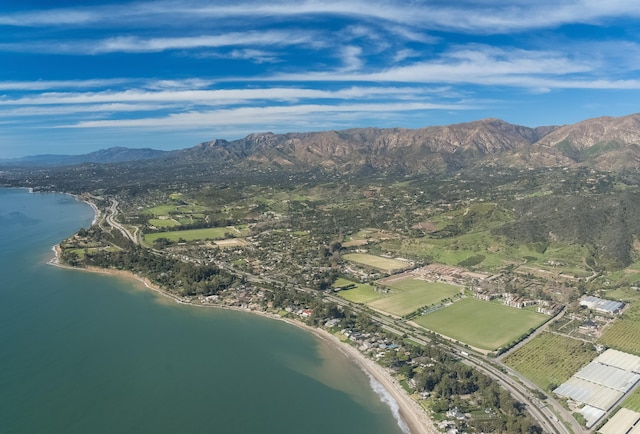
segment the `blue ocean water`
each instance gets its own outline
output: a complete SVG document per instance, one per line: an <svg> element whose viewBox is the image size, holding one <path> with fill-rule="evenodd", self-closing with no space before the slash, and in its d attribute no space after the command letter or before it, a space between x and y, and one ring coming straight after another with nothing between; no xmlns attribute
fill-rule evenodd
<svg viewBox="0 0 640 434"><path fill-rule="evenodd" d="M58 268L46 263L53 255L51 247L80 228L89 226L94 216L89 206L63 194L31 194L26 190L0 189L0 388L0 433L336 433L397 434L402 432L388 407L372 389L369 378L334 348L303 331L283 323L243 313L179 305L141 287L138 283L110 276Z"/></svg>

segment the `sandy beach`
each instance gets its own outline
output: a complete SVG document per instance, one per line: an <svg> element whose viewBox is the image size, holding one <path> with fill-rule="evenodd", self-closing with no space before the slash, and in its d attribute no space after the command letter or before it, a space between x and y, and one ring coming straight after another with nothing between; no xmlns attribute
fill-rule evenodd
<svg viewBox="0 0 640 434"><path fill-rule="evenodd" d="M178 303L192 306L234 310L255 314L272 319L280 320L314 334L318 338L328 342L359 366L367 374L382 386L397 403L401 417L408 427L412 434L432 434L438 432L432 421L419 404L410 398L402 387L387 370L366 357L355 348L348 344L340 341L337 337L322 329L309 326L299 321L283 318L276 315L262 312L215 305L203 305L186 302L154 285L147 279L128 271L104 269L96 267L78 268L65 265L60 262L61 248L57 245L52 248L56 255L50 260L48 264L68 269L104 274L135 280L141 283L148 289L153 291Z"/></svg>

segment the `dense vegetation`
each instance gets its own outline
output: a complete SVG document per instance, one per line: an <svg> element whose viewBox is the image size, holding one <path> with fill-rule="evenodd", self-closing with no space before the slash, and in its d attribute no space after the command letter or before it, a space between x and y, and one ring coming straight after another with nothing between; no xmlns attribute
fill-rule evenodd
<svg viewBox="0 0 640 434"><path fill-rule="evenodd" d="M397 171L381 174L370 171L346 174L324 169L289 171L255 167L240 175L205 160L166 165L161 160L113 165L88 164L69 168L3 170L0 174L0 185L91 194L90 199L105 211L113 198L119 202L118 222L138 235L138 245L113 228L94 226L63 243L63 259L71 265L106 267L135 272L178 296L199 298L249 292L235 298L246 305L258 300L262 308L284 311L309 310L308 322L318 326L331 319L340 319L340 327L357 329L362 332L386 335L363 312L355 313L321 299L340 277L354 283L359 302L384 297L368 283L386 275L386 269L348 260L353 254L374 256L381 262L399 261L417 266L439 263L498 276L490 282L496 291L556 303L580 313L576 300L582 294L596 294L637 282L634 264L638 259L636 239L639 235L640 179L634 174L601 173L587 169L501 169L481 167L436 175L414 175ZM405 346L411 357L392 352L380 361L413 382L412 391L426 393L431 410L440 413L457 407L478 415L465 423L480 432L537 432L537 428L524 416L523 409L494 382L461 363L437 345L418 348L391 335L387 339ZM615 330L639 330L636 310L631 310L603 336L604 342L617 348ZM533 361L521 369L544 387L565 377L571 366L558 373L541 373ZM246 277L257 277L259 292L247 284ZM575 349L584 360L592 353L584 348ZM407 306L409 313L425 306ZM519 353L511 359L517 368ZM424 363L409 364L416 358ZM500 410L485 414L487 408ZM626 349L638 353L637 346Z"/></svg>

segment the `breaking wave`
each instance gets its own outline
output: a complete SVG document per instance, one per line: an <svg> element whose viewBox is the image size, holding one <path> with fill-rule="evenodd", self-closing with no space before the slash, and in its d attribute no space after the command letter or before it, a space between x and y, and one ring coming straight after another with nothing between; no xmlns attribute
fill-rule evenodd
<svg viewBox="0 0 640 434"><path fill-rule="evenodd" d="M380 400L390 408L392 412L393 416L396 420L398 425L402 431L406 434L411 434L410 428L404 420L401 415L399 406L397 402L389 392L385 389L383 385L381 384L370 375L368 374L370 380L370 384L375 393L379 396Z"/></svg>

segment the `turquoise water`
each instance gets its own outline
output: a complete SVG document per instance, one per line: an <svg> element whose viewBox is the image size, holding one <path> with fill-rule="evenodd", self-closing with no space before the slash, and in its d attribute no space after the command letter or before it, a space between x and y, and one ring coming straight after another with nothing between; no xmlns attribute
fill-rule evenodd
<svg viewBox="0 0 640 434"><path fill-rule="evenodd" d="M0 317L0 433L339 433L394 434L402 433L390 410L371 389L369 378L337 351L306 332L283 323L243 313L178 305L143 288L137 283L114 277L58 268L45 264L52 257L51 246L80 228L89 226L94 215L88 206L62 194L31 194L24 190L0 190Z"/></svg>

